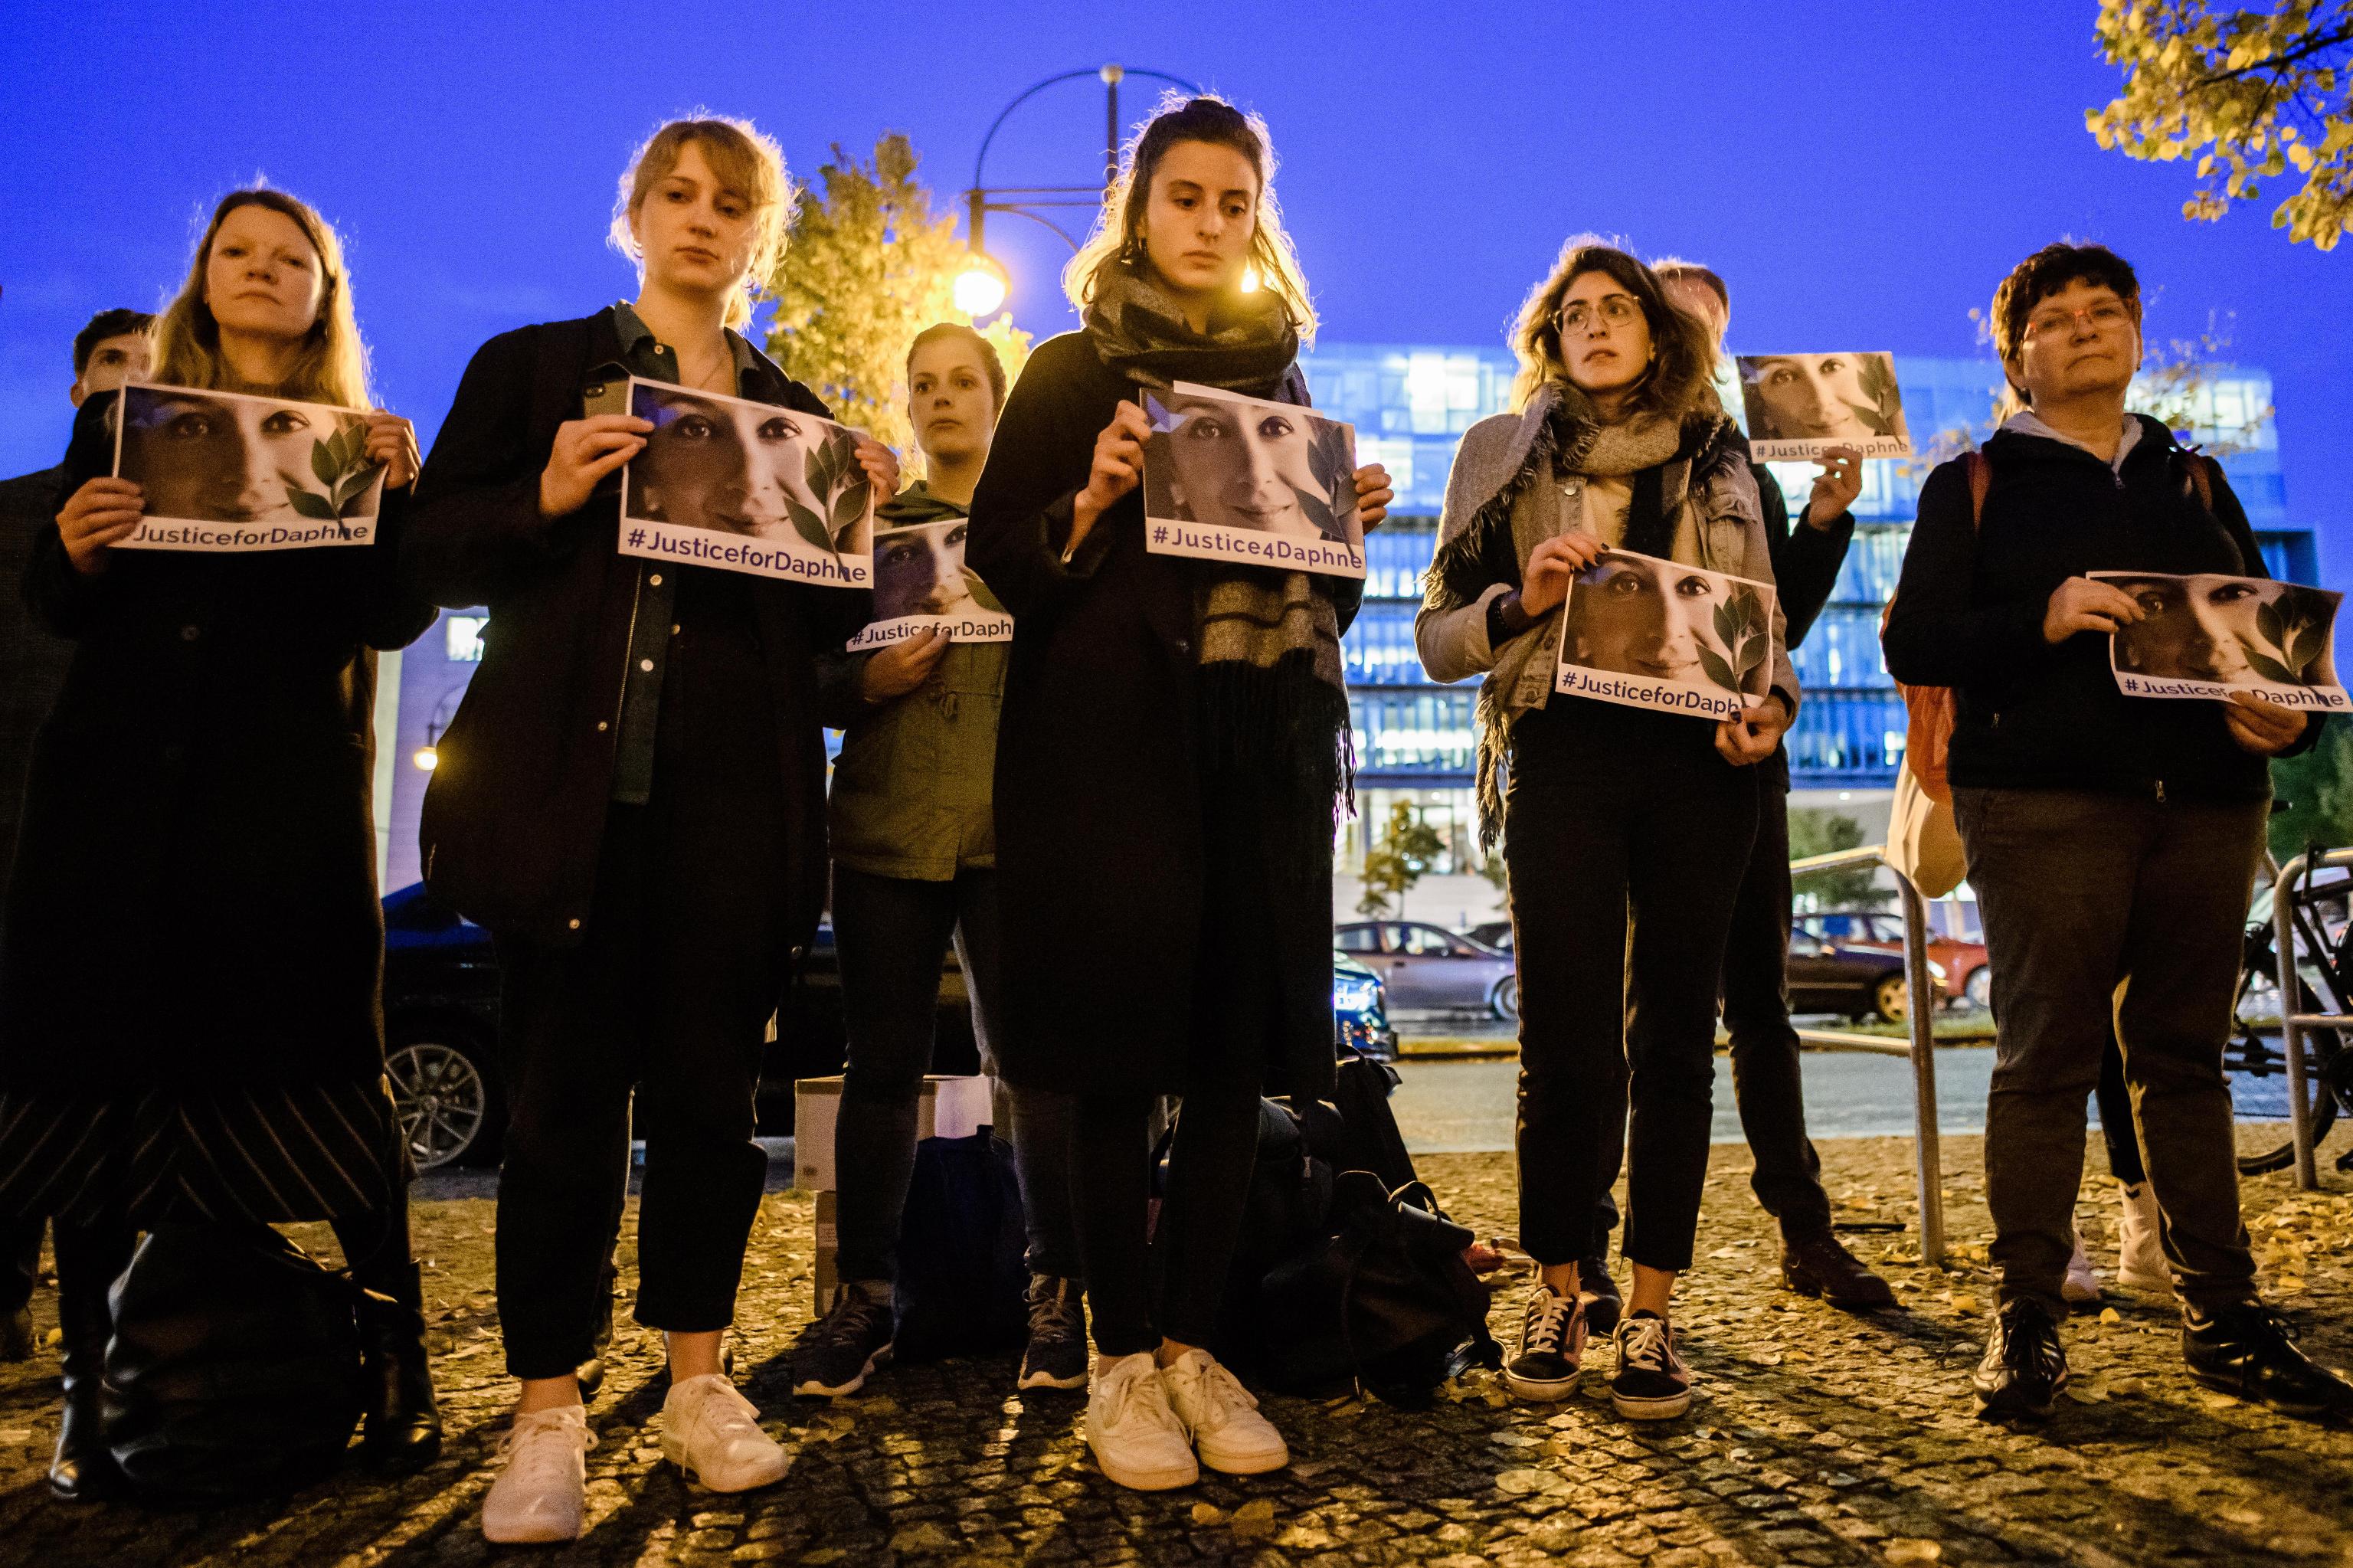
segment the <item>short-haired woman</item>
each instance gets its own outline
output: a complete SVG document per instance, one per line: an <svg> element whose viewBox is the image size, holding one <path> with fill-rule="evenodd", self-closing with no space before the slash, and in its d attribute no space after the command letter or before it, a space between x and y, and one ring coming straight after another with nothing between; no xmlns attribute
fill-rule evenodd
<svg viewBox="0 0 2353 1568"><path fill-rule="evenodd" d="M1669 1319L1672 1287L1690 1264L1710 1139L1715 1001L1726 936L1758 818L1756 764L1771 756L1798 704L1776 607L1771 694L1736 718L1714 723L1553 692L1564 604L1581 570L1612 548L1764 581L1773 576L1757 492L1741 446L1709 383L1713 349L1704 325L1672 303L1649 269L1620 249L1579 238L1527 300L1515 332L1517 409L1466 431L1452 473L1416 639L1426 668L1441 682L1482 674L1479 792L1482 843L1502 831L1521 988L1519 1156L1523 1243L1541 1266L1505 1382L1525 1399L1558 1400L1575 1390L1586 1333L1577 1261L1606 1251L1596 1207L1614 1179L1614 1121L1631 1110L1629 1208L1622 1250L1634 1267L1630 1309L1616 1327L1612 1404L1628 1419L1670 1418L1688 1407L1690 1379Z"/></svg>
<svg viewBox="0 0 2353 1568"><path fill-rule="evenodd" d="M2192 1375L2211 1386L2302 1417L2353 1412L2353 1388L2302 1353L2281 1315L2260 1301L2241 1210L2231 1097L2223 1067L2251 887L2262 857L2272 792L2268 759L2311 745L2307 715L2244 691L2215 703L2126 696L2110 669L2113 634L2147 620L2148 607L2092 571L2267 577L2256 541L2218 465L2180 447L2164 423L2125 408L2142 355L2141 292L2130 264L2105 248L2055 243L2025 259L1999 287L1989 313L2016 411L1984 446L1989 482L1979 509L1963 461L1944 463L1927 478L1883 636L1887 667L1899 681L1958 689L1949 768L1955 812L1985 928L2000 1033L1988 1103L1985 1160L2000 1287L1987 1348L1972 1382L1979 1411L1997 1417L2046 1415L2069 1378L2060 1335L2090 1095L2112 1022L2142 1157L2163 1218L2159 1236L2183 1308L2182 1347Z"/></svg>
<svg viewBox="0 0 2353 1568"><path fill-rule="evenodd" d="M825 887L822 743L812 653L844 635L855 603L849 592L619 554L616 477L652 427L606 407L630 375L824 416L825 407L732 329L749 323L749 294L778 260L790 190L776 144L742 122L705 118L664 125L622 179L613 237L641 270L635 302L495 337L474 355L424 471L409 546L412 566L439 604L489 606L483 660L440 747L421 825L427 884L498 938L509 1123L499 1194L497 1282L508 1369L522 1384L505 1467L484 1502L483 1532L494 1542L568 1541L582 1530L588 1429L575 1368L591 1361L610 1303L606 1270L624 1207L632 1127L646 1144L635 1318L667 1335L670 1377L660 1442L665 1456L716 1491L741 1491L781 1478L786 1458L725 1372L722 1351L766 1166L753 1132L765 1033L795 949L812 933ZM895 490L896 462L871 440L859 455L876 484Z"/></svg>
<svg viewBox="0 0 2353 1568"><path fill-rule="evenodd" d="M795 1355L795 1393L830 1396L854 1393L892 1351L897 1239L913 1170L918 1099L932 1058L943 959L953 938L981 1047L990 1059L1002 1051L1002 942L991 790L1008 647L1001 642L953 642L938 626L874 652L820 653L820 671L850 691L839 706L851 712L829 794L834 912L849 1061L836 1131L839 1283L828 1310ZM896 527L961 535L1007 394L1006 375L994 345L971 327L944 323L916 335L906 360L909 418L926 475L881 510L875 546L880 560ZM1087 1362L1077 1245L1071 1216L1069 1095L1015 1085L1006 1097L1029 1234L1029 1336L1017 1382L1020 1389L1083 1387ZM976 578L969 586L983 609L997 607Z"/></svg>
<svg viewBox="0 0 2353 1568"><path fill-rule="evenodd" d="M406 419L368 413L364 451L385 472L372 543L239 555L117 549L145 510L142 486L111 474L120 393L87 399L77 419L55 526L37 541L25 588L37 615L77 645L66 685L37 741L0 959L0 1213L55 1213L67 1404L50 1484L69 1499L101 1495L120 1481L99 1428L99 1380L111 1329L107 1288L128 1260L136 1228L189 1219L225 1223L329 1220L365 1298L366 1456L402 1469L428 1463L440 1443L407 1225L406 1151L385 1081L379 990L383 948L371 814L375 650L402 648L432 622L432 609L400 587L397 549L417 451ZM155 380L195 388L369 409L365 359L338 238L318 213L285 192L249 188L223 198L199 240L185 283L155 330Z"/></svg>
<svg viewBox="0 0 2353 1568"><path fill-rule="evenodd" d="M1198 98L1165 107L1136 138L1092 239L1065 275L1085 326L1038 347L1008 403L974 505L968 558L1017 619L997 748L995 803L1008 1017L999 1057L1011 1082L1076 1094L1072 1155L1080 1243L1097 1349L1085 1425L1097 1463L1120 1485L1150 1489L1190 1484L1199 1467L1251 1474L1287 1464L1287 1448L1248 1393L1208 1351L1254 1163L1261 1089L1271 1077L1295 1095L1328 1097L1334 1078L1329 896L1334 821L1345 792L1346 708L1338 640L1356 610L1362 584L1346 578L1196 562L1147 551L1138 480L1149 427L1136 392L1181 380L1304 405L1296 348L1314 319L1273 202L1271 153L1262 123L1218 99ZM1184 1096L1155 1239L1163 1281L1156 1308L1147 1283L1148 1125L1156 1097ZM1389 496L1386 474L1368 467L1355 475L1366 524L1378 523Z"/></svg>

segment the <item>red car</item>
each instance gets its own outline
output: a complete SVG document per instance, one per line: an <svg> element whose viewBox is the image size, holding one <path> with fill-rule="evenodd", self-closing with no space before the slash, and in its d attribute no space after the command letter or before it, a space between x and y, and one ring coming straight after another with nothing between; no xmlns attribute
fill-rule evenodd
<svg viewBox="0 0 2353 1568"><path fill-rule="evenodd" d="M1904 922L1900 916L1883 912L1848 911L1802 915L1795 918L1796 928L1820 940L1848 947L1876 948L1901 952L1904 945ZM1980 1009L1989 1006L1990 974L1984 943L1938 931L1932 914L1929 956L1946 972L1947 995L1957 1000L1964 998Z"/></svg>

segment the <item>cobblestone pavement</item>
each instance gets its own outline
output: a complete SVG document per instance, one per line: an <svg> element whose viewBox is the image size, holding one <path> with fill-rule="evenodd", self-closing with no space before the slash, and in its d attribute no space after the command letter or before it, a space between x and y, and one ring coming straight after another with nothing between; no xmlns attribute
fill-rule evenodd
<svg viewBox="0 0 2353 1568"><path fill-rule="evenodd" d="M575 1547L494 1552L480 1540L477 1518L506 1403L489 1295L491 1205L480 1197L421 1202L418 1227L451 1442L437 1467L399 1485L325 1484L276 1505L189 1515L51 1504L40 1480L58 1408L48 1364L0 1368L0 1562L60 1568L72 1564L675 1563L953 1562L985 1556L1054 1563L2264 1563L2353 1562L2353 1433L2300 1425L2203 1393L2181 1371L2169 1305L2120 1299L2071 1326L2073 1394L2042 1430L2010 1432L1973 1419L1965 1388L1990 1299L1978 1140L1945 1144L1950 1224L1964 1255L1948 1272L1917 1266L1911 1234L1856 1228L1850 1239L1898 1281L1903 1311L1852 1318L1778 1289L1770 1227L1746 1193L1745 1150L1716 1150L1695 1273L1681 1310L1700 1392L1687 1419L1642 1427L1613 1417L1589 1368L1584 1397L1549 1407L1514 1404L1481 1372L1424 1414L1348 1400L1267 1399L1296 1457L1287 1472L1148 1497L1124 1493L1099 1478L1077 1434L1081 1396L1014 1397L1010 1359L893 1370L837 1405L790 1399L778 1358L809 1318L812 1204L804 1193L768 1194L745 1282L738 1345L746 1389L796 1456L789 1478L764 1493L721 1498L687 1485L659 1460L653 1432L661 1396L655 1337L625 1325L606 1393L592 1407L591 1531ZM2282 1175L2249 1181L2246 1203L2266 1280L2326 1362L2353 1363L2353 1183L2329 1171L2327 1192L2298 1196ZM1871 1139L1824 1143L1829 1185L1853 1226L1911 1220L1909 1144ZM1425 1173L1458 1213L1488 1233L1511 1229L1514 1189L1506 1155L1426 1156ZM2079 1214L2096 1257L2113 1264L2115 1204L2104 1195ZM1493 1323L1504 1335L1519 1293L1515 1279L1499 1292Z"/></svg>

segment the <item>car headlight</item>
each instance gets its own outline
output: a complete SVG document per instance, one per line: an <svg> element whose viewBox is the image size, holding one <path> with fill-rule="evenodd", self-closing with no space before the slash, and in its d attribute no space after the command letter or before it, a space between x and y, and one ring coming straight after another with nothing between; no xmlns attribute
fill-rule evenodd
<svg viewBox="0 0 2353 1568"><path fill-rule="evenodd" d="M1928 965L1930 972L1935 980L1941 984L1947 980L1947 970L1940 963L1931 960Z"/></svg>
<svg viewBox="0 0 2353 1568"><path fill-rule="evenodd" d="M1335 978L1333 991L1333 1003L1336 1012L1361 1012L1370 1010L1378 1001L1379 985L1377 980L1352 977Z"/></svg>

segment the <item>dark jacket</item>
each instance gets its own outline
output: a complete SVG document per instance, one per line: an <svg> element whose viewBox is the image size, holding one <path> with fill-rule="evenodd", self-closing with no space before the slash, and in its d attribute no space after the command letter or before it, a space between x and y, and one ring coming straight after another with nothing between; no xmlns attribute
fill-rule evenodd
<svg viewBox="0 0 2353 1568"><path fill-rule="evenodd" d="M1768 469L1751 458L1747 464L1757 486L1778 601L1785 621L1786 646L1792 658L1828 601L1852 540L1855 524L1852 512L1843 512L1825 529L1817 529L1789 516L1781 487ZM1785 743L1761 767L1767 784L1786 791L1789 783L1788 750Z"/></svg>
<svg viewBox="0 0 2353 1568"><path fill-rule="evenodd" d="M4 907L35 736L62 687L74 646L37 621L17 592L37 536L53 524L65 471L62 465L0 482L0 909Z"/></svg>
<svg viewBox="0 0 2353 1568"><path fill-rule="evenodd" d="M0 965L0 1081L14 1086L61 1088L352 1081L382 1072L381 931L372 810L375 650L403 647L433 621L431 608L400 587L396 567L406 494L386 493L371 545L244 554L118 551L95 578L73 570L53 521L37 536L24 588L34 612L77 646L65 686L37 738ZM113 394L86 402L76 422L58 498L111 469Z"/></svg>
<svg viewBox="0 0 2353 1568"><path fill-rule="evenodd" d="M994 795L1008 996L1004 1066L1017 1084L1094 1092L1176 1090L1191 1043L1204 896L1202 751L1196 727L1198 674L1194 598L1198 563L1146 552L1140 486L1101 516L1071 562L1061 560L1097 435L1137 387L1102 364L1086 335L1072 333L1038 347L1008 398L973 507L966 559L1014 616L1016 629L999 728ZM1295 1094L1329 1095L1333 1066L1329 876L1274 916L1279 1054L1272 1072ZM1361 582L1321 576L1345 631L1361 600ZM1305 384L1294 373L1282 395L1303 403Z"/></svg>
<svg viewBox="0 0 2353 1568"><path fill-rule="evenodd" d="M2242 510L2219 472L2212 477L2212 510L2199 503L2188 465L2192 460L2158 421L2141 417L2142 434L2117 473L2091 452L2063 441L2003 430L1984 446L1992 473L1979 526L1974 529L1964 462L1944 462L1926 480L1883 640L1887 668L1899 682L1958 688L1957 719L1949 758L1950 782L1962 787L2094 790L2171 799L2252 801L2269 794L2268 763L2232 741L2220 703L2126 697L2111 673L2108 637L2082 631L2053 648L2041 630L2051 595L2067 578L2097 570L2268 576Z"/></svg>
<svg viewBox="0 0 2353 1568"><path fill-rule="evenodd" d="M405 558L426 593L443 607L487 606L482 660L444 737L421 814L420 848L426 879L438 898L495 932L553 947L578 943L588 915L612 789L618 713L641 561L617 552L618 482L609 478L578 512L553 520L539 515L537 489L559 425L582 417L588 389L627 376L610 312L520 329L488 341L471 360L421 475ZM812 652L845 635L855 595L795 583L748 577L774 716L773 742L784 816L786 947L805 943L822 906L825 888L824 754ZM740 380L740 396L825 417L824 405L763 356Z"/></svg>

